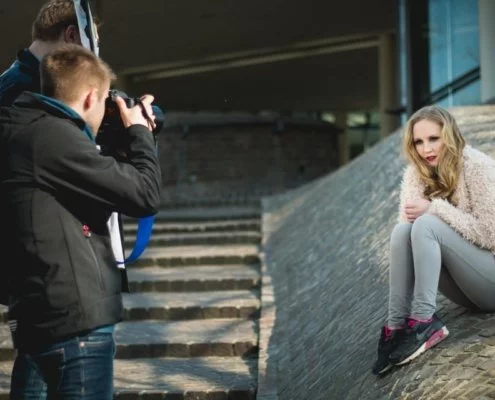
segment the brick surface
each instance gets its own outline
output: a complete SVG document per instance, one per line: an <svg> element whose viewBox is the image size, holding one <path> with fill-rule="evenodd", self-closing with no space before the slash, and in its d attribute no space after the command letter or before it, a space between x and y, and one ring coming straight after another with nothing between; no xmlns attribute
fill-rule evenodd
<svg viewBox="0 0 495 400"><path fill-rule="evenodd" d="M171 128L167 134L158 136L162 157L161 162L162 180L170 189L161 195L176 198L189 198L193 196L200 199L229 194L240 196L246 193L258 193L263 190L283 189L322 175L338 166L337 136L335 126L320 122L313 123L306 121L302 127L297 120L283 121L284 129L282 136L272 133L276 122L263 118L244 125L237 124L218 126L196 124L189 122L190 130L185 137L181 128ZM203 189L194 192L187 190L190 179ZM219 181L226 182L226 186L215 185L208 191L205 186Z"/></svg>
<svg viewBox="0 0 495 400"><path fill-rule="evenodd" d="M385 319L388 299L388 262L389 238L397 218L399 187L405 160L400 155L400 129L340 170L295 190L263 199L263 246L271 288L266 286L263 273L260 354L260 370L273 371L269 387L260 386L257 395L258 400L269 400L276 393L280 399L398 400L473 399L493 396L495 372L491 361L495 354L495 315L491 313L474 313L452 303L440 294L437 300L437 312L449 328L450 337L406 366L394 369L381 379L370 373L375 357L380 328ZM475 106L452 109L469 144L495 157L495 106ZM273 294L272 315L264 312L264 292L269 289ZM275 321L272 325L264 320L265 316Z"/></svg>

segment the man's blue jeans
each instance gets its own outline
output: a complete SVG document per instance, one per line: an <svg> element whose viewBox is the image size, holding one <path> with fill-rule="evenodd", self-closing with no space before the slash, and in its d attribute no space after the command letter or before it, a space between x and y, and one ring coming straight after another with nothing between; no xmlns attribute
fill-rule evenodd
<svg viewBox="0 0 495 400"><path fill-rule="evenodd" d="M115 345L113 333L93 332L87 335L75 337L68 340L51 345L38 351L29 353L19 352L15 361L12 374L10 399L15 400L81 400L111 400L113 396L113 362L115 351Z"/></svg>

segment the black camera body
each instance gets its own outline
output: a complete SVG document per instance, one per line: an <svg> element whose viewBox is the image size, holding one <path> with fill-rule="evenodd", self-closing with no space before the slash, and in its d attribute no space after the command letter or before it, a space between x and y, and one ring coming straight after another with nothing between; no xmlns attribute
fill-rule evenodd
<svg viewBox="0 0 495 400"><path fill-rule="evenodd" d="M105 103L105 113L100 128L96 137L96 143L100 146L103 153L109 155L116 156L121 155L126 153L129 146L129 137L125 133L125 128L121 119L120 111L116 102L116 97L119 96L124 100L128 108L136 106L140 102L139 98L130 97L125 93L115 89L111 89ZM156 135L162 130L164 122L164 112L158 107L152 104L152 110L155 117L155 122L156 126L152 132L156 139Z"/></svg>

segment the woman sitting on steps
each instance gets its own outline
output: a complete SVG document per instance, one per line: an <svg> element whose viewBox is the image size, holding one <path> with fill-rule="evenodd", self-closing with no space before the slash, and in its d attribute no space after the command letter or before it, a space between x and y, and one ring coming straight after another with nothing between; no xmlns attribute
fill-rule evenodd
<svg viewBox="0 0 495 400"><path fill-rule="evenodd" d="M399 222L391 233L388 319L381 331L378 347L378 356L373 368L373 373L379 375L385 373L394 365L406 364L447 337L449 333L446 327L435 313L438 290L455 303L475 310L495 311L495 160L466 144L452 115L443 108L436 106L427 106L414 113L406 124L403 142L404 151L409 163L404 172L401 188L399 216Z"/></svg>

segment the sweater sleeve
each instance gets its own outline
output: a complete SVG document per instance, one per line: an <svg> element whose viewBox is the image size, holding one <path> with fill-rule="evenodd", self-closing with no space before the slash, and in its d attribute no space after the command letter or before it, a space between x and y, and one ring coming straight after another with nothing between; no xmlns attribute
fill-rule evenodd
<svg viewBox="0 0 495 400"><path fill-rule="evenodd" d="M477 161L474 165L465 164L465 181L471 205L471 212L464 212L443 199L434 199L428 211L429 213L437 216L444 221L467 240L482 248L495 251L495 163L481 162Z"/></svg>
<svg viewBox="0 0 495 400"><path fill-rule="evenodd" d="M401 186L400 198L399 207L399 213L398 222L409 222L406 215L404 211L405 207L405 204L413 200L425 199L423 193L424 189L417 174L411 165L408 165L405 170L403 176Z"/></svg>

